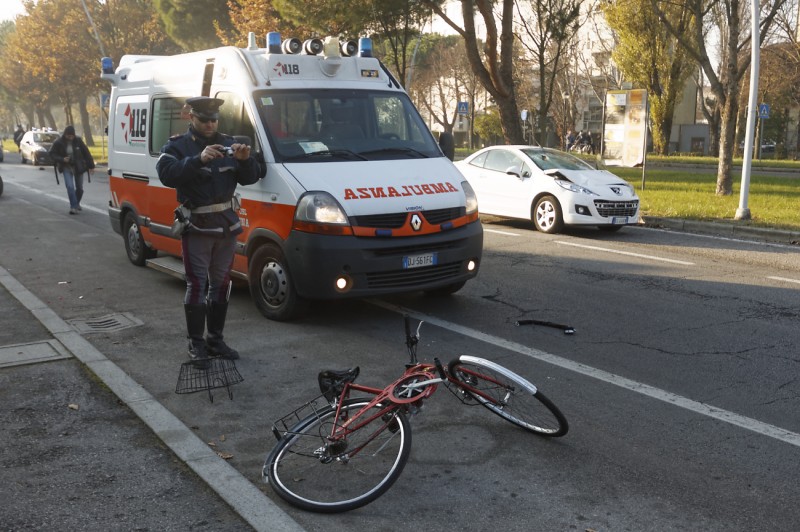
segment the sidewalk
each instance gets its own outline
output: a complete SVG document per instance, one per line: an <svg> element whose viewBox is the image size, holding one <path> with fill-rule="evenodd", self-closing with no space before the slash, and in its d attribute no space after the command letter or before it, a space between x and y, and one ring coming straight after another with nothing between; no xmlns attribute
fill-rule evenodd
<svg viewBox="0 0 800 532"><path fill-rule="evenodd" d="M34 529L39 530L202 530L229 531L252 530L291 531L303 530L288 516L124 372L101 353L0 266L0 313L3 317L0 333L0 421L3 425L4 443L0 449L0 482L6 495L0 514L4 530Z"/></svg>
<svg viewBox="0 0 800 532"><path fill-rule="evenodd" d="M741 222L726 222L722 221L712 222L643 216L645 227L660 228L690 233L725 237L790 245L800 245L800 231L790 231L753 227Z"/></svg>

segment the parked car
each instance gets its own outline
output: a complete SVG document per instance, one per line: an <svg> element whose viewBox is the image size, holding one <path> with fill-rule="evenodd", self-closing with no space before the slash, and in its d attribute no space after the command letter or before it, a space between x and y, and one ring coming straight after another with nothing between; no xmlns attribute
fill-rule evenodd
<svg viewBox="0 0 800 532"><path fill-rule="evenodd" d="M456 164L477 195L479 212L499 216L532 220L538 230L547 233L561 232L564 225L593 225L605 230L615 231L626 225L636 224L639 220L639 199L633 187L624 180L606 170L599 170L575 156L553 149L531 146L513 145L484 148Z"/></svg>
<svg viewBox="0 0 800 532"><path fill-rule="evenodd" d="M35 166L42 165L52 165L53 161L49 154L49 151L54 141L60 137L59 133L52 131L31 130L25 133L20 144L20 151L23 165L29 161Z"/></svg>

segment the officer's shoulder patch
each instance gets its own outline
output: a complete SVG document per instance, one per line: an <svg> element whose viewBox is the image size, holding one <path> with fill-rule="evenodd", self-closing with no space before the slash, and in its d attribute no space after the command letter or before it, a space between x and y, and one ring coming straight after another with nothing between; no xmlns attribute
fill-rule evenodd
<svg viewBox="0 0 800 532"><path fill-rule="evenodd" d="M170 137L169 136L169 141L174 141L179 139L185 135L183 134L177 134Z"/></svg>

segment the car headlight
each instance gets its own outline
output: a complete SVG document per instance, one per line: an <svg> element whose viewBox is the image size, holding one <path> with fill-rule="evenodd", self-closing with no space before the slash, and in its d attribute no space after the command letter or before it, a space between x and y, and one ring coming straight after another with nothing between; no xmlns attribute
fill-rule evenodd
<svg viewBox="0 0 800 532"><path fill-rule="evenodd" d="M600 196L589 189L576 184L572 182L560 179L556 179L555 182L561 187L572 192L577 193L581 193L586 194L592 196Z"/></svg>
<svg viewBox="0 0 800 532"><path fill-rule="evenodd" d="M477 197L475 193L470 184L466 181L462 181L461 185L466 197L466 214L471 214L478 211L478 202Z"/></svg>
<svg viewBox="0 0 800 532"><path fill-rule="evenodd" d="M298 203L295 215L295 220L300 222L332 224L341 225L349 225L349 221L342 208L333 196L326 192L310 192L301 197Z"/></svg>

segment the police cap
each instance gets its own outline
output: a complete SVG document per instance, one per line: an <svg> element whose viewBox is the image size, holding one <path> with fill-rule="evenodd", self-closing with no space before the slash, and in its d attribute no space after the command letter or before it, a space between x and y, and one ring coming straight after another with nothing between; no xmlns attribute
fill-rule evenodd
<svg viewBox="0 0 800 532"><path fill-rule="evenodd" d="M224 103L223 99L204 96L200 96L187 99L186 102L191 108L191 113L201 119L218 119L218 111L220 106Z"/></svg>

